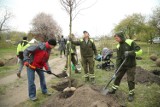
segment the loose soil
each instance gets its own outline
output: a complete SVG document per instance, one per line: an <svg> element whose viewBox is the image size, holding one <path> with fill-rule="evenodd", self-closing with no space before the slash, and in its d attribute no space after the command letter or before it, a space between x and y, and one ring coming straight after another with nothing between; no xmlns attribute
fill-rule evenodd
<svg viewBox="0 0 160 107"><path fill-rule="evenodd" d="M127 95L124 95L126 94L120 91L116 91L118 92L114 95L107 95L105 96L100 94L100 89L95 87L99 87L98 86L94 86L88 85L77 86L77 84L71 86L73 86L77 88L73 95L69 97L66 98L62 91L66 86L67 88L68 81L66 80L64 80L52 87L53 88L61 92L56 94L58 95L52 96L52 98L44 104L43 103L42 107L125 107L125 100ZM153 74L153 73L143 69L144 68L138 67L136 69L136 75L135 82L142 83L142 84L147 83L155 83L160 85L160 77L157 77L159 76ZM123 80L127 81L126 80L127 78L125 75ZM71 81L74 83L75 83L74 80Z"/></svg>
<svg viewBox="0 0 160 107"><path fill-rule="evenodd" d="M144 84L145 83L155 83L159 85L160 85L160 77L156 75L155 75L151 72L144 69L140 67L137 67L136 69L135 82L138 83L136 82Z"/></svg>
<svg viewBox="0 0 160 107"><path fill-rule="evenodd" d="M85 86L82 86L78 88L77 89L71 97L67 98L62 98L60 95L62 94L58 94L54 96L52 96L52 98L43 105L41 106L44 107L119 107L121 106L118 102L116 97L114 96L107 95L107 96L102 95L97 91L91 88L91 86L87 85L83 85Z"/></svg>

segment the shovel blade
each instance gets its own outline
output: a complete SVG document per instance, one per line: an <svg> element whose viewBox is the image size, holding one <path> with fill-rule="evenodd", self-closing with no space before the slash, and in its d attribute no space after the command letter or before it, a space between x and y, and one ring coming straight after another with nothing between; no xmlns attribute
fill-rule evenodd
<svg viewBox="0 0 160 107"><path fill-rule="evenodd" d="M103 95L107 95L109 91L109 89L103 88L101 91L102 96Z"/></svg>

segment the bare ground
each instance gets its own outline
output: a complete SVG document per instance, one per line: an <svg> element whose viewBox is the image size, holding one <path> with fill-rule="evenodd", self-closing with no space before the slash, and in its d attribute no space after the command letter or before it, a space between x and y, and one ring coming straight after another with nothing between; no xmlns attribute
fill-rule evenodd
<svg viewBox="0 0 160 107"><path fill-rule="evenodd" d="M0 95L0 107L12 107L18 104L27 100L28 98L28 87L27 82L28 84L26 71L25 66L22 72L22 78L19 79L16 74L12 74L3 78L0 79L0 86L9 86L6 89L4 94L2 95ZM65 60L61 60L60 58L56 58L49 60L49 63L51 67L52 72L54 72L56 74L60 73L62 70L64 66L65 62ZM46 82L50 82L49 81L54 78L57 78L52 75L45 74ZM40 88L38 75L36 74L35 82L37 90Z"/></svg>

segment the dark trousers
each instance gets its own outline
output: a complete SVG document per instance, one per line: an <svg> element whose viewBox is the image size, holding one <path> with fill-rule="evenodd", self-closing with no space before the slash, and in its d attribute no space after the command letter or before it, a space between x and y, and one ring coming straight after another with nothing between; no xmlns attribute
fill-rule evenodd
<svg viewBox="0 0 160 107"><path fill-rule="evenodd" d="M72 62L74 66L76 66L78 62L77 61L75 57L75 54L71 54L71 62ZM68 68L68 56L67 58L65 68Z"/></svg>
<svg viewBox="0 0 160 107"><path fill-rule="evenodd" d="M87 74L94 74L94 60L92 56L90 57L82 57L82 65L84 69L84 73Z"/></svg>
<svg viewBox="0 0 160 107"><path fill-rule="evenodd" d="M117 73L116 78L114 82L114 86L115 85L119 86L122 78L126 72L127 74L127 79L129 90L133 90L135 87L135 73L136 67L131 67L133 68L123 68Z"/></svg>

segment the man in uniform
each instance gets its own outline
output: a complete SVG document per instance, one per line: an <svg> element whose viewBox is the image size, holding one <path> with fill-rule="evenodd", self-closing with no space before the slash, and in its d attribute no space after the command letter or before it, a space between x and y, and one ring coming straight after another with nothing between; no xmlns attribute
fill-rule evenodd
<svg viewBox="0 0 160 107"><path fill-rule="evenodd" d="M136 56L140 55L142 54L142 50L141 49L134 41L130 39L126 39L123 33L124 32L119 32L114 35L115 40L119 43L117 46L117 53L116 66L117 70L118 68L121 64L125 58L127 58L125 63L123 65L119 72L117 74L115 79L114 84L112 87L112 88L109 92L109 94L115 94L115 93L118 88L120 84L121 80L125 73L127 73L127 79L129 90L128 102L129 101L133 101L134 97L135 82L135 78L136 62Z"/></svg>
<svg viewBox="0 0 160 107"><path fill-rule="evenodd" d="M89 38L89 33L87 31L83 31L84 37L78 41L73 41L71 38L71 43L76 45L80 46L81 57L82 63L82 67L83 65L85 76L84 74L85 80L85 82L91 81L93 84L95 81L94 66L94 55L97 56L97 52L95 44L93 40L94 39Z"/></svg>
<svg viewBox="0 0 160 107"><path fill-rule="evenodd" d="M67 46L66 50L67 58L65 68L64 67L64 72L66 72L68 68L68 58L69 52L69 48L71 48L71 61L73 65L75 68L75 73L79 73L79 72L76 66L78 63L75 57L77 53L76 50L76 46L73 44L71 44L71 47L69 47L70 41L67 41L66 48ZM73 35L72 33L71 38L74 39L74 34Z"/></svg>

